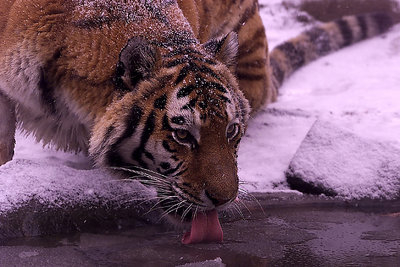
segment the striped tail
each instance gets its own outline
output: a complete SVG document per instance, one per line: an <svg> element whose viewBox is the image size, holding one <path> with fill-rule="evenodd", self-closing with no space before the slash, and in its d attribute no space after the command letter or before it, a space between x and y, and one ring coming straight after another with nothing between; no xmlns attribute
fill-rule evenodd
<svg viewBox="0 0 400 267"><path fill-rule="evenodd" d="M380 34L385 32L393 25L393 21L389 15L382 13L367 14L351 16L347 16L337 20L317 26L309 30L302 33L298 36L285 42L273 49L270 55L270 64L272 75L272 84L273 88L276 93L286 78L287 78L295 71L301 67L318 58L360 41Z"/></svg>

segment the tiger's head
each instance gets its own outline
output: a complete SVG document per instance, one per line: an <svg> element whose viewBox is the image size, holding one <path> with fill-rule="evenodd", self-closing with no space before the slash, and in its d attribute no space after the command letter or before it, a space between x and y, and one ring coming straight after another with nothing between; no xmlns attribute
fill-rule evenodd
<svg viewBox="0 0 400 267"><path fill-rule="evenodd" d="M237 198L238 190L237 155L239 142L244 133L250 110L249 104L240 90L234 74L238 47L237 34L231 33L221 38L212 40L204 44L193 43L184 46L170 47L158 47L141 38L132 38L121 52L114 79L116 86L120 92L105 114L94 127L90 144L90 152L99 166L113 167L126 178L139 179L142 183L156 187L163 209L180 219L190 219L195 210L221 209Z"/></svg>

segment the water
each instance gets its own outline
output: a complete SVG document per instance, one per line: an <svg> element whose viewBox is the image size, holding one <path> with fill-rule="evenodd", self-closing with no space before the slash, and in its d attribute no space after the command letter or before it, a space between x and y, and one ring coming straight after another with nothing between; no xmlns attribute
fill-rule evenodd
<svg viewBox="0 0 400 267"><path fill-rule="evenodd" d="M135 228L110 231L90 232L59 236L39 238L22 238L3 241L0 250L0 266L176 266L191 263L204 263L200 266L220 266L221 264L214 260L219 258L228 266L329 266L333 265L378 266L397 266L400 261L400 201L358 201L348 202L323 198L297 196L283 197L276 194L258 195L263 211L254 203L247 203L251 213L245 213L245 219L229 214L223 218L224 244L181 245L180 240L182 232L159 225L142 225Z"/></svg>

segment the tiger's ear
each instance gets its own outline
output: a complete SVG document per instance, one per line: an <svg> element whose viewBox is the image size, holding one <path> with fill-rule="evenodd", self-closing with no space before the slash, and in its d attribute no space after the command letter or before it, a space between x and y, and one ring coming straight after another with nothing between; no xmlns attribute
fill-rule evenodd
<svg viewBox="0 0 400 267"><path fill-rule="evenodd" d="M223 63L232 70L235 70L237 62L237 57L239 44L238 37L237 33L231 32L225 36L221 38L212 39L203 45L206 51L212 55L218 60Z"/></svg>
<svg viewBox="0 0 400 267"><path fill-rule="evenodd" d="M133 90L138 83L142 80L150 77L152 73L155 69L157 60L158 53L156 48L143 38L139 37L134 37L129 40L127 44L122 50L119 57L119 61L117 65L114 82L118 88L128 90Z"/></svg>

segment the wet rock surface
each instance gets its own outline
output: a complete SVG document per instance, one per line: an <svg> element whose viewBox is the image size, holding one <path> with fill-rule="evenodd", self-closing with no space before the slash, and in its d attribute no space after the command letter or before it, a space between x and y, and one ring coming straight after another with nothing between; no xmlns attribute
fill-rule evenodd
<svg viewBox="0 0 400 267"><path fill-rule="evenodd" d="M350 202L322 197L313 197L290 193L274 193L256 195L262 208L255 202L246 203L248 209L243 208L243 218L237 214L226 213L222 218L224 233L224 244L181 245L181 231L168 229L160 225L143 225L133 228L99 233L87 232L65 236L3 240L0 249L0 266L174 266L191 264L187 266L264 266L329 266L333 265L378 266L397 266L400 257L400 201L354 201Z"/></svg>

